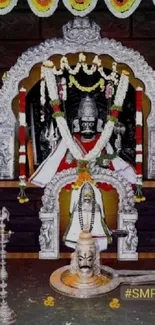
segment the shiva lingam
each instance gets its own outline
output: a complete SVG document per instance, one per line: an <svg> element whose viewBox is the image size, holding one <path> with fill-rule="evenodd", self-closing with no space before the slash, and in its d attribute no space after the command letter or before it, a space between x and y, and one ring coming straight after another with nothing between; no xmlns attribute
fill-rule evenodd
<svg viewBox="0 0 155 325"><path fill-rule="evenodd" d="M50 283L53 288L67 295L72 296L83 298L87 298L92 296L96 296L99 292L101 288L110 282L111 278L107 276L101 274L100 259L100 255L99 250L95 244L95 241L90 233L88 228L85 227L83 231L81 232L78 240L76 245L75 252L71 254L71 261L70 266L66 266L61 268L53 273L50 278Z"/></svg>
<svg viewBox="0 0 155 325"><path fill-rule="evenodd" d="M90 232L89 227L85 228L80 234L76 245L75 252L71 254L71 261L70 265L64 266L53 272L50 278L50 284L52 288L60 293L73 297L80 298L89 298L97 296L111 291L123 283L131 285L146 283L150 283L155 282L155 271L147 270L149 271L127 270L115 270L107 266L100 265L100 253Z"/></svg>
<svg viewBox="0 0 155 325"><path fill-rule="evenodd" d="M5 220L9 221L9 213L8 211L4 206L0 212L0 301L1 299L0 306L0 324L11 324L15 322L16 320L16 315L13 310L9 307L7 301L6 301L8 294L7 290L6 292L7 285L6 281L8 277L8 274L5 267L6 263L5 258L6 260L6 251L5 249L6 245L9 241L10 237L13 233L10 231L6 231L5 228L6 226L4 222Z"/></svg>

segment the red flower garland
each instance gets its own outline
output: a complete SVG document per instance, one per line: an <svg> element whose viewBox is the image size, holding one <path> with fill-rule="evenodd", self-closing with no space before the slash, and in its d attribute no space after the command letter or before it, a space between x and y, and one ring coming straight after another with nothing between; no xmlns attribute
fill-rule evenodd
<svg viewBox="0 0 155 325"><path fill-rule="evenodd" d="M25 131L26 123L26 116L25 112L26 104L26 90L23 88L21 88L19 94L19 178L20 192L18 196L19 203L24 203L29 201L29 200L26 196L25 192L26 184L26 129Z"/></svg>

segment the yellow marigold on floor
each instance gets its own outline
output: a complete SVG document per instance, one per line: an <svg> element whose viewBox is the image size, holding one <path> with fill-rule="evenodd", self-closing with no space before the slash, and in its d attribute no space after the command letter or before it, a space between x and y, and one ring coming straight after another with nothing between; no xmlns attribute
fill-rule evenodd
<svg viewBox="0 0 155 325"><path fill-rule="evenodd" d="M115 298L113 299L112 300L109 304L109 307L113 309L117 309L121 307L120 306L119 299Z"/></svg>
<svg viewBox="0 0 155 325"><path fill-rule="evenodd" d="M44 301L44 306L49 307L53 307L55 304L54 298L52 296L48 296Z"/></svg>
<svg viewBox="0 0 155 325"><path fill-rule="evenodd" d="M49 302L53 302L54 301L54 297L50 296L49 296L45 299L49 301Z"/></svg>

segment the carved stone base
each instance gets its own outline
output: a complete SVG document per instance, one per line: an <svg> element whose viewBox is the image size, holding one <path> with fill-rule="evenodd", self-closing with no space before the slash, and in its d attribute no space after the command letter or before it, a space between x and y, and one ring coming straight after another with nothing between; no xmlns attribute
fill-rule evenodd
<svg viewBox="0 0 155 325"><path fill-rule="evenodd" d="M14 311L8 306L7 302L2 302L2 303L0 307L0 324L13 324L16 320L16 315Z"/></svg>
<svg viewBox="0 0 155 325"><path fill-rule="evenodd" d="M87 287L91 288L89 289L94 288L92 289L97 288L108 283L110 280L110 278L100 275L95 275L89 278L81 279L78 274L71 274L68 269L67 271L64 271L61 278L62 283L73 288L82 289L89 288Z"/></svg>
<svg viewBox="0 0 155 325"><path fill-rule="evenodd" d="M63 283L62 278L63 274L67 271L69 271L70 265L60 268L54 272L52 274L50 278L50 284L52 288L62 294L73 297L78 298L91 298L96 296L105 294L105 293L113 291L116 288L121 284L135 285L154 283L155 281L155 271L150 270L146 271L141 271L135 270L137 271L125 270L115 270L107 266L101 266L101 274L105 279L106 277L111 280L104 282L101 286L94 288L88 287L83 289L75 288Z"/></svg>
<svg viewBox="0 0 155 325"><path fill-rule="evenodd" d="M100 275L99 278L100 278L99 285L89 286L89 284L84 286L83 289L80 285L80 289L77 285L77 279L73 279L76 281L72 281L73 283L65 281L64 282L64 278L66 274L66 272L69 273L70 266L65 266L61 268L52 273L51 277L50 278L50 283L51 287L60 293L64 294L68 296L79 298L89 298L94 297L113 290L120 284L120 280L117 276L117 278L109 279L111 278L104 276L106 275ZM73 275L70 276L73 277ZM74 284L75 286L72 285Z"/></svg>
<svg viewBox="0 0 155 325"><path fill-rule="evenodd" d="M56 212L47 213L41 212L40 211L39 217L42 222L42 225L40 231L39 241L41 250L39 253L39 258L42 259L55 259L59 258L59 232L58 217Z"/></svg>
<svg viewBox="0 0 155 325"><path fill-rule="evenodd" d="M59 255L55 255L55 252L47 251L43 252L45 251L39 251L39 259L46 259L46 260L50 259L48 260L53 259L59 259Z"/></svg>

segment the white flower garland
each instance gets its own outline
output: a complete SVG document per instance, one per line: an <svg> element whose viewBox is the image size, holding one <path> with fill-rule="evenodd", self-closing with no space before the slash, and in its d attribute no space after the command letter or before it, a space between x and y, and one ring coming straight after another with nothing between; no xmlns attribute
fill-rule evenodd
<svg viewBox="0 0 155 325"><path fill-rule="evenodd" d="M44 73L44 69L45 68L41 67L41 77L40 92L40 101L42 106L44 106L46 101L45 90L45 84Z"/></svg>
<svg viewBox="0 0 155 325"><path fill-rule="evenodd" d="M76 160L83 160L90 161L96 159L100 154L107 144L108 143L113 131L115 122L110 120L106 123L99 139L92 150L91 150L86 154L82 153L80 149L74 140L71 134L66 121L64 117L60 116L59 115L56 119L57 123L60 133L66 144L68 149ZM124 99L128 89L129 79L127 75L122 74L121 76L119 85L117 89L115 98L114 103L114 105L118 106L122 106L123 105ZM52 70L46 68L45 77L50 99L53 101L58 100L58 94L56 80L55 76L52 71Z"/></svg>
<svg viewBox="0 0 155 325"><path fill-rule="evenodd" d="M106 75L103 69L101 60L96 54L92 62L92 66L89 68L87 63L86 62L86 56L82 53L80 53L79 56L79 63L78 61L74 69L71 68L68 62L68 61L67 57L63 56L60 61L60 69L56 69L56 67L53 62L53 61L48 60L43 63L43 67L51 68L51 69L54 74L55 75L59 76L63 74L64 69L66 69L70 75L75 75L80 72L80 68L82 68L84 72L88 75L92 75L95 73L94 72L98 71L105 80L109 80L113 81L116 86L118 84L118 80L117 63L115 62L113 62L112 67L112 73L111 71L110 75Z"/></svg>
<svg viewBox="0 0 155 325"><path fill-rule="evenodd" d="M18 0L12 0L10 3L10 4L3 8L0 8L0 15L4 15L7 14L12 11L12 10L17 4Z"/></svg>
<svg viewBox="0 0 155 325"><path fill-rule="evenodd" d="M124 100L125 99L128 88L129 82L129 73L125 71L122 71L122 73L117 89L114 102L114 105L122 107Z"/></svg>
<svg viewBox="0 0 155 325"><path fill-rule="evenodd" d="M49 96L52 101L57 100L59 99L58 92L58 90L55 77L51 70L48 68L44 68L44 77L47 85Z"/></svg>

